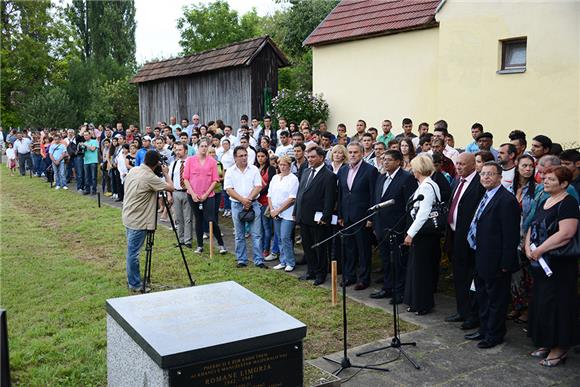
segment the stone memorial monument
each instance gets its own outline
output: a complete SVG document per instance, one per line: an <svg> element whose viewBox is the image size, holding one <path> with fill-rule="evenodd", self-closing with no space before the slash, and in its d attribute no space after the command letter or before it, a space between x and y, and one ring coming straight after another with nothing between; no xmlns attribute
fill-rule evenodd
<svg viewBox="0 0 580 387"><path fill-rule="evenodd" d="M233 281L106 300L108 386L303 386L303 356L302 341L306 334L306 326L302 323Z"/></svg>

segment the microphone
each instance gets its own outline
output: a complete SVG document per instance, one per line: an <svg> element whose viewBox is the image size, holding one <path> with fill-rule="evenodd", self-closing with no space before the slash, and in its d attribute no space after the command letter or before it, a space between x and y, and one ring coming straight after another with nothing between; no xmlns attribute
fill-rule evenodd
<svg viewBox="0 0 580 387"><path fill-rule="evenodd" d="M409 203L409 206L415 203L416 202L424 200L424 196L425 195L421 194L416 197L418 198L416 198Z"/></svg>
<svg viewBox="0 0 580 387"><path fill-rule="evenodd" d="M369 211L376 211L383 208L391 206L395 204L395 200L393 199L391 199L375 205L369 208Z"/></svg>

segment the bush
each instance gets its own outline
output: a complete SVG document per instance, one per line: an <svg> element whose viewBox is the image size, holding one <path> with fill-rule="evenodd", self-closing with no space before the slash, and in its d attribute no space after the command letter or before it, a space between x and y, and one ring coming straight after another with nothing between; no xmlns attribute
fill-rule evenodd
<svg viewBox="0 0 580 387"><path fill-rule="evenodd" d="M284 89L272 100L272 115L276 117L285 117L288 122L295 122L298 124L301 120L305 119L309 121L311 125L318 125L321 121L326 121L329 115L329 106L323 98L322 94L313 95L310 93L302 91L291 91Z"/></svg>

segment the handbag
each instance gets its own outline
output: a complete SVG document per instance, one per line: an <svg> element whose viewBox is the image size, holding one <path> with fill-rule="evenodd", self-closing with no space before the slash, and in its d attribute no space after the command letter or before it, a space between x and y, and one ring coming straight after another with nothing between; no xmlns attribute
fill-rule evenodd
<svg viewBox="0 0 580 387"><path fill-rule="evenodd" d="M446 205L443 201L439 200L433 186L429 183L435 195L435 201L432 206L432 208L427 219L417 234L417 235L422 236L441 236L444 234L446 226L447 212L448 210Z"/></svg>
<svg viewBox="0 0 580 387"><path fill-rule="evenodd" d="M255 213L253 207L252 205L249 209L244 209L238 213L238 218L241 222L248 223L254 221L255 217Z"/></svg>
<svg viewBox="0 0 580 387"><path fill-rule="evenodd" d="M575 236L565 245L554 249L547 252L548 255L552 257L559 257L580 258L580 227L577 227ZM557 218L548 228L548 235L550 236L559 231L559 226ZM558 205L557 213L557 217L559 220L560 216L559 215L560 211L561 201Z"/></svg>

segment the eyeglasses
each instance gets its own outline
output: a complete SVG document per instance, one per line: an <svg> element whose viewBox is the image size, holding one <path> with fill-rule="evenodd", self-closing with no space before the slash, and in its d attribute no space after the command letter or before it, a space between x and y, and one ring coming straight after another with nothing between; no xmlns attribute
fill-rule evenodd
<svg viewBox="0 0 580 387"><path fill-rule="evenodd" d="M478 174L482 177L488 177L488 176L490 177L495 175L499 175L499 173L493 172L481 172Z"/></svg>

